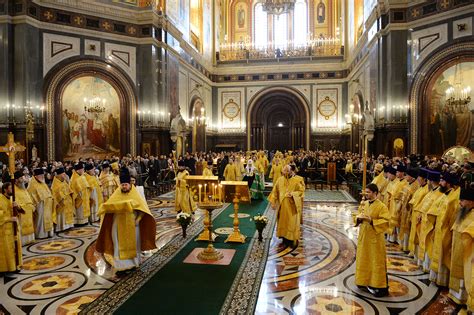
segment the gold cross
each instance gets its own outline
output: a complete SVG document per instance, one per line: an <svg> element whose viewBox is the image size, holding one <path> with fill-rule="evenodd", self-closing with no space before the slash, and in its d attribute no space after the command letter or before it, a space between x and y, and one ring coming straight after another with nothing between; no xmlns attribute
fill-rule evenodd
<svg viewBox="0 0 474 315"><path fill-rule="evenodd" d="M77 25L81 25L83 20L82 19L81 17L77 16L74 18L74 20Z"/></svg>
<svg viewBox="0 0 474 315"><path fill-rule="evenodd" d="M417 8L413 9L411 13L412 17L416 18L417 17L418 17L420 13L419 9L415 9Z"/></svg>
<svg viewBox="0 0 474 315"><path fill-rule="evenodd" d="M10 174L13 179L13 175L15 171L15 153L18 152L22 152L26 150L27 149L23 146L14 142L14 135L10 132L9 131L7 143L6 142L5 146L0 147L0 152L3 152L7 154L9 158L9 168Z"/></svg>
<svg viewBox="0 0 474 315"><path fill-rule="evenodd" d="M440 5L443 9L447 9L449 5L449 0L443 0L440 4Z"/></svg>
<svg viewBox="0 0 474 315"><path fill-rule="evenodd" d="M130 27L128 31L129 31L129 34L134 35L135 35L136 31L136 28L132 26L133 27Z"/></svg>
<svg viewBox="0 0 474 315"><path fill-rule="evenodd" d="M53 18L53 14L49 11L45 11L43 15L44 15L44 16L48 21L52 19Z"/></svg>
<svg viewBox="0 0 474 315"><path fill-rule="evenodd" d="M105 23L104 21L102 25L103 27L104 28L107 30L110 30L111 26L106 20Z"/></svg>

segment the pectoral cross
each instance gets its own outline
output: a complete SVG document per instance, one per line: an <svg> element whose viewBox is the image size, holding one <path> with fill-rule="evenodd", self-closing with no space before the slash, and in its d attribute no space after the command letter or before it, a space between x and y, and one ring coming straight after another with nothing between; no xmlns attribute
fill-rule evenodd
<svg viewBox="0 0 474 315"><path fill-rule="evenodd" d="M12 181L15 178L13 178L15 170L15 156L16 152L22 152L26 150L27 149L23 146L14 142L14 137L13 133L9 132L7 140L7 143L3 146L0 147L0 152L3 152L7 154L9 158L9 170Z"/></svg>

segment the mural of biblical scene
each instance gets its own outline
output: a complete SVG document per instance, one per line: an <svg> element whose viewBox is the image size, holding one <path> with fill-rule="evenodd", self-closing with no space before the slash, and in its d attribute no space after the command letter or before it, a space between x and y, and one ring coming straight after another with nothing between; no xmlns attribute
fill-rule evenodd
<svg viewBox="0 0 474 315"><path fill-rule="evenodd" d="M116 90L106 81L100 78L91 76L85 76L73 80L65 89L62 98L62 127L63 155L66 160L73 160L80 157L87 158L85 157L103 158L111 155L120 153L120 104L119 97Z"/></svg>
<svg viewBox="0 0 474 315"><path fill-rule="evenodd" d="M439 75L432 86L430 95L428 95L430 118L430 132L429 139L432 139L431 145L432 153L441 154L446 150L456 145L470 148L474 139L472 134L473 128L473 119L471 110L474 110L474 106L470 98L472 97L471 90L474 86L474 62L463 62L455 65L449 68Z"/></svg>

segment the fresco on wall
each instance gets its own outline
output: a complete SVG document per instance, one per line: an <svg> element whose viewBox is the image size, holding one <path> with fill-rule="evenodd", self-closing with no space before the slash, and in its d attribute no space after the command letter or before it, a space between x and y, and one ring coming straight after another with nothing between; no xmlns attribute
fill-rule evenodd
<svg viewBox="0 0 474 315"><path fill-rule="evenodd" d="M315 39L325 39L330 37L329 21L329 17L332 12L327 0L315 0L313 9L315 18L314 21L314 35Z"/></svg>
<svg viewBox="0 0 474 315"><path fill-rule="evenodd" d="M234 12L235 29L238 31L247 30L248 24L248 5L244 2L238 2L235 7Z"/></svg>
<svg viewBox="0 0 474 315"><path fill-rule="evenodd" d="M113 154L119 154L120 150L120 101L116 90L108 82L97 77L89 76L85 76L73 80L65 89L62 96L62 129L63 155L66 160L73 160L83 157L103 158ZM93 111L89 111L90 105L94 108L104 108L105 110Z"/></svg>
<svg viewBox="0 0 474 315"><path fill-rule="evenodd" d="M469 107L473 106L472 101L469 104L460 106L454 106L447 104L447 91L452 88L459 91L468 87L474 88L474 62L465 62L454 66L441 73L435 80L434 84L428 97L429 102L430 124L430 139L437 139L431 144L432 153L440 154L452 146L458 145L466 147L470 147L473 138L472 134L473 120L472 114ZM472 97L472 93L466 93L463 98L470 96Z"/></svg>

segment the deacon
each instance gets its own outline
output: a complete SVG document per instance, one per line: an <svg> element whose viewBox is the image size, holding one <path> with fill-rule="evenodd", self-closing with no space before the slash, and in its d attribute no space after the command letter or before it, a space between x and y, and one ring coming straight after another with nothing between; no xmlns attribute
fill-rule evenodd
<svg viewBox="0 0 474 315"><path fill-rule="evenodd" d="M84 167L86 172L84 175L89 185L90 189L90 223L99 221L98 211L100 206L103 202L103 195L100 183L95 173L95 168L93 164L89 163Z"/></svg>
<svg viewBox="0 0 474 315"><path fill-rule="evenodd" d="M67 179L67 175L64 168L61 167L56 170L56 174L54 177L51 188L54 201L54 205L56 214L56 226L55 228L56 232L64 231L74 227L74 217L75 209L73 201L73 192L69 185Z"/></svg>
<svg viewBox="0 0 474 315"><path fill-rule="evenodd" d="M389 227L390 214L384 203L377 199L378 189L377 185L372 183L367 186L365 191L367 200L363 202L363 206L359 208L360 212L356 218L356 226L360 226L359 231L356 258L355 284L360 288L366 287L375 296L380 297L388 295L388 286L386 262L386 251L384 234Z"/></svg>
<svg viewBox="0 0 474 315"><path fill-rule="evenodd" d="M389 209L394 190L399 181L396 177L396 170L395 168L391 166L387 166L387 184L386 188L383 202L387 207Z"/></svg>
<svg viewBox="0 0 474 315"><path fill-rule="evenodd" d="M107 161L102 164L102 170L100 174L99 180L101 184L103 197L104 202L108 200L108 199L114 192L118 187L114 179L114 175L110 172L110 165Z"/></svg>
<svg viewBox="0 0 474 315"><path fill-rule="evenodd" d="M472 263L470 259L467 260L468 265L464 266L465 261L464 256L469 257L470 258L473 252L471 247L474 234L465 234L465 241L467 244L463 245L462 233L470 226L474 225L474 188L469 186L461 188L459 200L460 209L456 217L456 220L452 228L452 245L450 266L449 291L449 295L457 304L466 304L468 297L466 287L467 283L471 284L472 278L466 279L466 275L471 275ZM471 288L471 299L470 304L472 305L474 295ZM474 228L470 230L474 232ZM465 270L469 272L465 274Z"/></svg>
<svg viewBox="0 0 474 315"><path fill-rule="evenodd" d="M54 226L55 214L53 206L53 200L50 189L45 182L44 171L42 168L37 168L33 170L34 178L31 179L27 189L35 206L34 222L35 224L35 235L36 239L41 239L55 236L54 235Z"/></svg>
<svg viewBox="0 0 474 315"><path fill-rule="evenodd" d="M0 273L5 272L15 272L21 270L22 260L22 247L21 243L18 218L15 212L22 212L17 203L12 201L13 192L11 182L5 182L2 187L2 193L0 196Z"/></svg>
<svg viewBox="0 0 474 315"><path fill-rule="evenodd" d="M419 208L423 200L430 190L428 185L427 180L428 173L426 169L421 168L418 175L417 182L419 183L419 187L413 196L409 203L411 210L411 221L408 249L411 253L408 255L417 257L418 246L419 242L417 234L417 228L419 232L420 227L419 225L421 214Z"/></svg>
<svg viewBox="0 0 474 315"><path fill-rule="evenodd" d="M74 167L73 173L71 177L70 186L73 192L73 198L75 209L75 225L84 225L89 222L90 210L90 194L91 188L84 174L84 166L82 162L78 162Z"/></svg>
<svg viewBox="0 0 474 315"><path fill-rule="evenodd" d="M452 239L452 233L451 229L455 222L459 208L459 198L460 194L459 183L459 178L454 174L446 172L442 174L440 182L440 191L444 192L444 196L440 200L439 206L430 208L429 212L433 213L436 217L436 222L434 230L431 261L430 268L430 280L437 283L438 286L448 286L449 282L449 275L450 271Z"/></svg>
<svg viewBox="0 0 474 315"><path fill-rule="evenodd" d="M185 164L183 160L179 160L178 163L178 172L176 176L176 182L175 205L175 209L178 213L182 211L189 214L193 214L197 207L190 193L186 178L189 176L189 172L185 168Z"/></svg>
<svg viewBox="0 0 474 315"><path fill-rule="evenodd" d="M439 186L440 178L440 172L430 170L428 174L428 182L430 186L431 192L427 194L420 206L420 228L418 236L419 244L417 262L419 266L422 266L425 272L429 272L429 259L432 247L432 230L434 226L436 218L429 211L433 205L437 204L438 199L444 195Z"/></svg>
<svg viewBox="0 0 474 315"><path fill-rule="evenodd" d="M282 238L284 245L288 245L293 247L297 247L300 236L300 227L301 223L303 202L305 189L304 179L302 177L295 175L295 168L287 164L283 169L283 174L276 183L268 199L272 206L277 212L277 237Z"/></svg>
<svg viewBox="0 0 474 315"><path fill-rule="evenodd" d="M104 256L117 272L120 272L138 267L141 261L141 252L156 249L155 241L156 229L156 223L145 201L134 187L130 184L131 178L127 168L123 168L120 177L121 185L106 202L103 203L99 211L99 216L104 216L97 241L96 246L97 251L104 254Z"/></svg>
<svg viewBox="0 0 474 315"><path fill-rule="evenodd" d="M21 242L23 246L33 243L35 240L35 235L33 214L35 210L35 206L31 197L26 188L26 180L24 175L22 171L16 171L15 174L15 200L18 205L25 212L19 217L21 228Z"/></svg>
<svg viewBox="0 0 474 315"><path fill-rule="evenodd" d="M400 226L400 230L398 236L398 241L401 246L403 251L407 252L408 250L409 236L411 224L411 220L412 208L410 202L413 197L414 193L418 190L419 186L419 182L417 181L418 173L416 169L411 168L407 170L405 177L407 184L403 186L401 193L401 203Z"/></svg>

